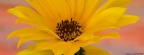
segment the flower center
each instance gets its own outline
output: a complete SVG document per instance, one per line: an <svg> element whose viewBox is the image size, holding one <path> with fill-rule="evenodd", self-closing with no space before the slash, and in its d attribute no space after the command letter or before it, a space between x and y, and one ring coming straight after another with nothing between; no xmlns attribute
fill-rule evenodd
<svg viewBox="0 0 144 55"><path fill-rule="evenodd" d="M77 37L81 35L82 32L81 27L77 21L72 20L72 17L71 20L64 20L63 22L63 20L59 23L57 23L56 30L57 35L63 40L65 41L69 41L73 40Z"/></svg>

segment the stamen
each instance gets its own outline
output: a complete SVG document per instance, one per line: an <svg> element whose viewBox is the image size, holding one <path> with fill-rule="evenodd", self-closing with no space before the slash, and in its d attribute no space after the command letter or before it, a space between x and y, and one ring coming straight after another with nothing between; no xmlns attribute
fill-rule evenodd
<svg viewBox="0 0 144 55"><path fill-rule="evenodd" d="M62 20L59 24L58 22L56 28L57 28L56 32L59 37L65 41L69 41L73 40L77 37L81 35L82 33L81 27L77 21L72 20L72 17L70 21L68 20Z"/></svg>

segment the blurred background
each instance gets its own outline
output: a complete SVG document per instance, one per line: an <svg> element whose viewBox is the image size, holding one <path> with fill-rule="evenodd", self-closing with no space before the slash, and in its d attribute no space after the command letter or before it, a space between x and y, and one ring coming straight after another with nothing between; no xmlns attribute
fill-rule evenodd
<svg viewBox="0 0 144 55"><path fill-rule="evenodd" d="M108 39L102 40L100 44L95 44L99 47L109 52L113 55L126 55L126 53L143 53L143 55L144 55L144 0L133 0L133 2L132 2L128 5L128 9L126 13L129 14L131 14L136 15L141 17L141 18L137 23L123 27L120 29L118 31L121 37L121 40L113 39ZM17 50L16 46L18 39L19 38L14 38L7 40L6 39L7 35L11 32L17 29L19 29L25 27L29 27L28 25L22 24L15 24L16 17L12 15L7 13L6 10L10 8L14 7L18 5L24 5L31 6L26 2L24 1L26 0L0 0L0 55L16 55L16 53L23 49L25 49L27 45L27 43L22 45L19 50L18 48Z"/></svg>

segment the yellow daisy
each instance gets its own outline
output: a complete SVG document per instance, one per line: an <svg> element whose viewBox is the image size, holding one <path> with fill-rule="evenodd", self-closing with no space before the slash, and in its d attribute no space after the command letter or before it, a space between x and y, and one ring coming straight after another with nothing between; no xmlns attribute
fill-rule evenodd
<svg viewBox="0 0 144 55"><path fill-rule="evenodd" d="M106 0L106 2L102 0L27 0L28 3L31 4L34 9L34 10L26 6L18 6L14 8L9 9L8 12L13 14L17 16L18 18L16 22L20 22L28 24L35 26L34 28L25 28L12 32L8 37L8 38L15 37L20 37L20 39L18 43L18 47L23 43L28 41L33 40L36 42L36 46L35 50L41 51L43 50L52 49L54 55L63 55L61 54L68 55L73 55L80 50L80 47L84 47L85 45L98 42L102 39L107 38L120 38L117 32L112 32L104 34L99 34L99 32L113 28L118 28L126 25L135 23L139 18L140 17L136 16L124 14L126 10L125 6L132 0Z"/></svg>

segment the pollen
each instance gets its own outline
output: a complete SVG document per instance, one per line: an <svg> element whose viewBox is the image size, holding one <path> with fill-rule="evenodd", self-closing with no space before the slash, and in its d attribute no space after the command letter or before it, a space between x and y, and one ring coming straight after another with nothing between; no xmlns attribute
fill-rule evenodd
<svg viewBox="0 0 144 55"><path fill-rule="evenodd" d="M78 22L73 20L71 17L71 20L63 20L59 23L57 23L56 30L57 35L63 40L65 41L69 41L73 40L82 34L82 27L81 29L82 25L81 27Z"/></svg>

